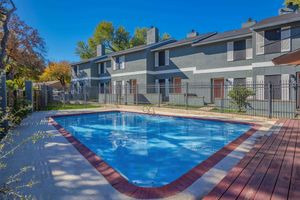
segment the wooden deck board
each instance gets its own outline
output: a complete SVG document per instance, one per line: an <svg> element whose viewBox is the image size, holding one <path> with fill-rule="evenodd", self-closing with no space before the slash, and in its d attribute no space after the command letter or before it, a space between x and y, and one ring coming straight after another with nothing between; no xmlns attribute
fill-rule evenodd
<svg viewBox="0 0 300 200"><path fill-rule="evenodd" d="M238 165L234 167L220 183L205 197L203 199L207 200L216 199L287 199L300 199L300 120L287 120L285 121L281 121L283 125L278 133L262 138L248 154L240 161Z"/></svg>

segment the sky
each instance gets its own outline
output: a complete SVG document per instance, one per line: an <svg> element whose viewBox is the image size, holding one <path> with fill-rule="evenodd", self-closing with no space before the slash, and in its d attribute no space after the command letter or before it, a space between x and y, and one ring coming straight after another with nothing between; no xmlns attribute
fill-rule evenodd
<svg viewBox="0 0 300 200"><path fill-rule="evenodd" d="M208 1L194 0L111 0L15 0L18 15L29 25L37 29L46 42L47 50L47 58L52 61L66 60L71 62L78 61L79 57L75 53L76 43L79 41L85 41L92 35L94 30L98 23L104 20L113 22L115 26L123 25L132 35L136 27L145 27L156 26L160 31L160 33L168 32L171 36L177 39L185 38L187 33L194 29L200 33L216 31L221 32L240 28L242 23L247 21L248 18L259 20L269 17L278 15L278 9L283 6L283 0L253 0L249 1L233 0L212 0Z"/></svg>

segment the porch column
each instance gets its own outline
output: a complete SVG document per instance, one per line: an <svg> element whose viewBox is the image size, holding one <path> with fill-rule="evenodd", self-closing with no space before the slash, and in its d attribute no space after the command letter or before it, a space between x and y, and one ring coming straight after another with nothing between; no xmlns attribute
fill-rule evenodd
<svg viewBox="0 0 300 200"><path fill-rule="evenodd" d="M165 79L165 92L166 96L169 96L169 88L170 90L169 85L169 79Z"/></svg>

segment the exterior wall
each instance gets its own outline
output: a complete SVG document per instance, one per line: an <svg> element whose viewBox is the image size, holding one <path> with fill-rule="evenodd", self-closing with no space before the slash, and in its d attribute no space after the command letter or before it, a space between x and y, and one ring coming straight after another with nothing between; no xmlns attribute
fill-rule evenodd
<svg viewBox="0 0 300 200"><path fill-rule="evenodd" d="M296 73L300 71L300 67L290 66L274 66L271 61L274 58L287 53L274 53L270 54L256 55L256 33L253 31L252 40L253 58L236 61L227 61L227 41L201 46L191 46L190 44L169 49L169 54L170 58L168 66L163 66L155 67L155 53L149 49L127 54L125 56L125 69L115 70L114 71L110 63L107 66L108 73L103 75L99 75L98 65L93 63L87 63L79 65L79 73L86 77L99 78L99 80L93 80L89 83L94 87L99 86L99 83L110 81L122 81L128 84L131 79L136 79L139 86L139 93L153 93L154 90L147 90L146 86L152 85L154 88L156 79L171 79L175 77L181 77L183 85L189 82L189 93L201 97L206 97L202 100L206 103L211 103L212 88L211 87L212 79L219 78L224 78L226 85L232 78L245 78L252 77L254 83L258 75L266 75L289 74L295 77ZM295 50L300 48L300 23L292 25L291 33L292 37L291 42L291 50ZM199 90L195 87L193 88L192 83L203 83L208 88ZM256 66L257 63L263 64L263 66ZM251 37L246 37L242 39L248 39Z"/></svg>

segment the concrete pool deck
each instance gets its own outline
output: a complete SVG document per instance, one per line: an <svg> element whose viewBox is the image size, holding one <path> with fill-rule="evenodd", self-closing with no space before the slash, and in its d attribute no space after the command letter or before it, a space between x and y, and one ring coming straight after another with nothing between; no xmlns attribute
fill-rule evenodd
<svg viewBox="0 0 300 200"><path fill-rule="evenodd" d="M45 131L53 136L41 140L35 144L30 143L25 145L12 157L8 159L8 167L4 175L12 174L22 167L27 166L33 166L34 171L27 173L23 180L26 181L30 176L39 183L29 190L24 190L25 194L30 194L36 199L131 199L131 198L118 192L107 181L56 129L48 123L47 116L59 114L68 114L82 112L84 110L75 110L71 111L61 111L35 112L23 121L23 122L15 131L21 133L17 140L18 141L40 131ZM273 127L276 120L267 120L264 118L244 117L242 120L240 116L216 114L214 117L213 114L205 112L201 113L197 113L192 111L176 110L176 114L174 109L169 109L163 108L154 110L158 114L164 114L205 117L243 121L257 123L262 125L261 129L249 138L206 173L193 184L184 191L166 199L197 199L209 193L227 174L253 146L256 140L264 135L275 131L280 128L280 123ZM119 110L137 111L142 112L142 107L131 107L118 107ZM108 108L101 108L99 109L85 109L84 112L111 110ZM272 130L268 130L273 126Z"/></svg>

